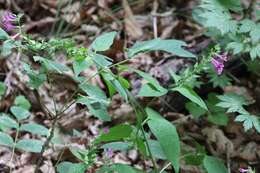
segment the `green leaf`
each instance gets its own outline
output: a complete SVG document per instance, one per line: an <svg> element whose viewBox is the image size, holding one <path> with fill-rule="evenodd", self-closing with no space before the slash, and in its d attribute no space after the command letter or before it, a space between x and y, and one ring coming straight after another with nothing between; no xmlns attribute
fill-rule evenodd
<svg viewBox="0 0 260 173"><path fill-rule="evenodd" d="M215 113L213 114L212 114L208 116L208 121L214 124L219 125L225 126L227 125L229 120L226 114L224 113Z"/></svg>
<svg viewBox="0 0 260 173"><path fill-rule="evenodd" d="M148 121L148 125L153 134L155 135L159 142L162 150L167 159L171 162L173 166L176 173L180 172L179 171L179 165L180 147L180 143L178 134L176 129L174 125L169 122L162 117L156 112L149 108L147 108L146 111L149 119Z"/></svg>
<svg viewBox="0 0 260 173"><path fill-rule="evenodd" d="M209 71L208 76L210 80L211 83L212 81L213 85L214 88L219 87L223 88L227 86L230 86L231 84L231 79L224 74L220 75L217 74L213 68Z"/></svg>
<svg viewBox="0 0 260 173"><path fill-rule="evenodd" d="M18 124L16 121L11 118L6 114L2 113L0 117L0 125L5 126L3 127L13 128L17 129L19 125Z"/></svg>
<svg viewBox="0 0 260 173"><path fill-rule="evenodd" d="M235 120L235 121L239 122L243 122L243 124L245 131L246 131L254 127L259 134L260 132L260 123L259 118L253 115L251 115L247 112L245 111L244 113L237 116Z"/></svg>
<svg viewBox="0 0 260 173"><path fill-rule="evenodd" d="M107 67L111 65L112 64L111 59L103 55L99 54L94 54L92 59L95 63L101 67Z"/></svg>
<svg viewBox="0 0 260 173"><path fill-rule="evenodd" d="M130 125L125 124L121 124L116 126L115 126L109 129L109 132L106 134L101 134L96 140L97 143L104 142L116 141L126 138L130 137L131 134L133 129L132 128Z"/></svg>
<svg viewBox="0 0 260 173"><path fill-rule="evenodd" d="M252 60L253 60L258 57L260 57L260 44L257 45L251 48L250 52L250 56Z"/></svg>
<svg viewBox="0 0 260 173"><path fill-rule="evenodd" d="M12 147L14 144L12 137L10 135L0 132L0 145L2 145Z"/></svg>
<svg viewBox="0 0 260 173"><path fill-rule="evenodd" d="M202 23L205 27L210 28L218 29L221 33L223 35L230 32L235 32L237 28L237 21L233 20L229 12L229 10L237 11L241 11L241 2L237 0L202 0L202 2L200 6L203 10L201 10L199 16L205 19L203 21Z"/></svg>
<svg viewBox="0 0 260 173"><path fill-rule="evenodd" d="M196 104L192 102L189 102L185 104L185 108L188 110L191 115L193 115L194 118L198 118L203 115L205 115L207 111L204 109L200 107Z"/></svg>
<svg viewBox="0 0 260 173"><path fill-rule="evenodd" d="M54 61L38 56L34 56L33 58L35 62L39 62L43 64L48 71L55 71L61 74L62 73L69 71L70 69L66 66L60 63L58 63Z"/></svg>
<svg viewBox="0 0 260 173"><path fill-rule="evenodd" d="M87 170L87 165L83 163L76 163L66 162L62 162L58 164L57 169L58 173L85 173L86 168Z"/></svg>
<svg viewBox="0 0 260 173"><path fill-rule="evenodd" d="M5 84L2 82L0 82L0 100L2 95L3 96L5 94L6 88Z"/></svg>
<svg viewBox="0 0 260 173"><path fill-rule="evenodd" d="M27 74L28 75L30 80L29 83L30 86L35 89L40 87L47 79L46 75L44 73L40 73L32 69L31 69L30 65L29 65L25 63L23 63L24 70Z"/></svg>
<svg viewBox="0 0 260 173"><path fill-rule="evenodd" d="M122 173L136 173L140 172L130 166L123 164L114 164L110 166L105 166L101 167L98 171L97 169L97 173L109 173L107 172L111 173L109 172Z"/></svg>
<svg viewBox="0 0 260 173"><path fill-rule="evenodd" d="M183 85L184 86L181 86L171 89L173 91L177 91L181 94L186 97L191 101L198 105L202 108L206 110L208 110L208 109L205 103L197 94L193 89L187 86Z"/></svg>
<svg viewBox="0 0 260 173"><path fill-rule="evenodd" d="M139 42L137 43L132 47L128 50L128 57L131 58L137 54L142 52L157 51L163 51L174 54L175 55L181 57L188 57L195 58L196 56L189 52L182 48L184 47L182 46L186 46L186 43L182 41L173 39L167 40L163 40L159 38L158 39L154 39L149 41Z"/></svg>
<svg viewBox="0 0 260 173"><path fill-rule="evenodd" d="M159 142L155 140L148 140L148 144L150 149L153 156L153 157L164 160L166 159L166 157L161 147Z"/></svg>
<svg viewBox="0 0 260 173"><path fill-rule="evenodd" d="M27 124L23 124L20 128L21 131L25 131L30 132L30 133L44 136L48 136L49 134L49 130L45 127L41 125L33 123L29 123Z"/></svg>
<svg viewBox="0 0 260 173"><path fill-rule="evenodd" d="M88 84L81 84L80 87L89 97L89 98L101 103L105 103L103 104L108 105L109 103L108 99L107 99L106 95L103 90L102 90L97 86L92 85Z"/></svg>
<svg viewBox="0 0 260 173"><path fill-rule="evenodd" d="M252 30L257 26L254 25L256 25L252 20L246 19L240 22L241 24L239 31L239 32L244 33L250 32Z"/></svg>
<svg viewBox="0 0 260 173"><path fill-rule="evenodd" d="M113 149L113 151L118 151L116 150L125 151L129 149L130 149L131 145L130 143L126 142L112 142L105 144L101 146L101 148L106 149Z"/></svg>
<svg viewBox="0 0 260 173"><path fill-rule="evenodd" d="M42 141L33 139L22 139L18 141L16 145L16 148L29 152L38 153L40 153L43 145L44 143Z"/></svg>
<svg viewBox="0 0 260 173"><path fill-rule="evenodd" d="M168 92L168 90L164 88L160 85L158 81L149 74L141 71L139 70L133 70L139 75L144 78L144 80L148 83L143 84L138 94L138 96L143 97L158 97L164 95Z"/></svg>
<svg viewBox="0 0 260 173"><path fill-rule="evenodd" d="M29 117L30 116L30 112L22 107L14 106L12 106L10 110L11 110L11 113L15 116L18 121L24 120L25 119Z"/></svg>
<svg viewBox="0 0 260 173"><path fill-rule="evenodd" d="M77 76L84 70L85 70L91 66L91 63L85 59L81 60L82 59L78 60L74 60L73 63L73 69L76 76Z"/></svg>
<svg viewBox="0 0 260 173"><path fill-rule="evenodd" d="M114 40L117 33L115 32L110 32L108 33L102 34L102 35L96 38L93 42L91 46L95 51L105 51L109 49L112 45Z"/></svg>
<svg viewBox="0 0 260 173"><path fill-rule="evenodd" d="M128 101L127 88L124 87L125 83L121 83L117 78L119 78L118 76L116 79L115 75L112 75L111 72L109 73L102 73L102 75L105 81L108 86L110 94L114 94L115 90L116 91L127 101Z"/></svg>
<svg viewBox="0 0 260 173"><path fill-rule="evenodd" d="M105 104L101 102L97 102L97 100L93 100L93 99L86 97L82 96L77 99L77 103L79 103L87 106L91 114L92 114L96 117L102 120L103 121L110 121L111 119L111 118L108 114L107 109L107 105L105 105Z"/></svg>
<svg viewBox="0 0 260 173"><path fill-rule="evenodd" d="M259 42L260 40L260 24L256 24L258 25L256 26L251 30L250 35L253 42Z"/></svg>
<svg viewBox="0 0 260 173"><path fill-rule="evenodd" d="M15 100L15 105L19 107L21 107L27 110L29 110L31 108L31 104L30 103L23 95L20 95L16 97Z"/></svg>
<svg viewBox="0 0 260 173"><path fill-rule="evenodd" d="M15 46L16 48L15 42L12 40L5 40L2 45L1 50L1 54L4 58L5 57L11 54L12 52L12 50Z"/></svg>
<svg viewBox="0 0 260 173"><path fill-rule="evenodd" d="M226 167L225 166L222 161L217 158L210 156L205 156L203 161L203 165L208 173L228 173L228 171Z"/></svg>
<svg viewBox="0 0 260 173"><path fill-rule="evenodd" d="M242 52L244 48L244 44L243 43L235 42L230 42L229 44L228 42L227 49L232 50L233 50L234 55L235 54L238 54Z"/></svg>
<svg viewBox="0 0 260 173"><path fill-rule="evenodd" d="M9 38L9 36L7 32L5 32L1 27L0 29L0 40L5 40Z"/></svg>
<svg viewBox="0 0 260 173"><path fill-rule="evenodd" d="M218 97L220 101L216 106L223 107L221 108L226 108L228 109L227 112L243 112L244 110L243 105L248 105L248 104L242 95L238 95L234 93L229 93L222 95L218 96Z"/></svg>

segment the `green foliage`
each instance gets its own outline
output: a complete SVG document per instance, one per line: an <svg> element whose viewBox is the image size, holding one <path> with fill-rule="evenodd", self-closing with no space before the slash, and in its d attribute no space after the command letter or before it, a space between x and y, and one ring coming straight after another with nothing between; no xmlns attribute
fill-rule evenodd
<svg viewBox="0 0 260 173"><path fill-rule="evenodd" d="M0 132L0 145L9 146L7 147L12 147L14 144L12 137L10 135Z"/></svg>
<svg viewBox="0 0 260 173"><path fill-rule="evenodd" d="M29 124L25 124L21 125L20 130L22 131L26 131L32 133L30 134L35 134L44 136L48 136L49 134L49 130L45 127L41 125L33 123L27 123Z"/></svg>
<svg viewBox="0 0 260 173"><path fill-rule="evenodd" d="M15 100L14 104L19 107L21 107L27 110L29 110L31 108L31 104L30 103L23 95L20 95L16 97Z"/></svg>
<svg viewBox="0 0 260 173"><path fill-rule="evenodd" d="M1 27L0 29L0 40L5 40L9 38L8 32L7 34Z"/></svg>
<svg viewBox="0 0 260 173"><path fill-rule="evenodd" d="M98 173L114 173L112 172L119 173L136 173L140 172L130 166L122 164L114 164L110 166L104 166L100 168L97 172Z"/></svg>
<svg viewBox="0 0 260 173"><path fill-rule="evenodd" d="M148 115L149 120L148 121L148 125L153 134L155 135L159 142L162 150L167 159L171 162L174 168L175 172L179 172L179 163L180 147L180 143L178 134L174 125L173 125L168 121L163 118L156 112L149 108L147 108L146 111Z"/></svg>
<svg viewBox="0 0 260 173"><path fill-rule="evenodd" d="M11 112L15 117L18 121L20 121L26 119L30 116L30 112L22 107L14 106L12 106L10 110Z"/></svg>
<svg viewBox="0 0 260 173"><path fill-rule="evenodd" d="M0 82L0 101L2 97L5 93L6 89L6 88L5 84L2 82Z"/></svg>
<svg viewBox="0 0 260 173"><path fill-rule="evenodd" d="M206 110L208 110L208 109L205 103L197 94L193 89L187 86L183 86L185 85L181 86L171 89L173 90L171 91L176 91L178 92L189 99L196 104L197 104L202 108Z"/></svg>
<svg viewBox="0 0 260 173"><path fill-rule="evenodd" d="M208 29L207 35L219 41L222 45L224 47L233 52L234 54L249 53L252 59L260 57L259 47L260 43L260 25L256 22L250 19L245 18L240 21L235 20L231 15L230 10L237 13L242 11L241 0L202 0L199 8L195 9L193 14L194 18L197 22L201 24Z"/></svg>
<svg viewBox="0 0 260 173"><path fill-rule="evenodd" d="M147 83L143 84L138 94L138 96L143 97L158 97L164 95L168 92L168 90L162 87L157 80L152 77L151 75L138 70L135 70L136 73L142 77L146 82Z"/></svg>
<svg viewBox="0 0 260 173"><path fill-rule="evenodd" d="M6 114L2 113L0 116L0 123L1 127L13 128L17 129L19 125L18 124L16 121L11 118Z"/></svg>
<svg viewBox="0 0 260 173"><path fill-rule="evenodd" d="M235 121L239 122L243 122L243 124L245 131L246 131L254 127L259 134L260 132L260 121L258 117L253 115L250 115L246 110L245 112L241 112L241 114L236 117Z"/></svg>
<svg viewBox="0 0 260 173"><path fill-rule="evenodd" d="M39 140L31 139L23 139L19 140L15 146L16 148L29 152L40 153L43 145L43 142Z"/></svg>
<svg viewBox="0 0 260 173"><path fill-rule="evenodd" d="M221 160L212 156L205 156L204 160L203 161L203 165L207 172L210 173L220 173L218 172L224 173L228 173L228 170L227 169Z"/></svg>
<svg viewBox="0 0 260 173"><path fill-rule="evenodd" d="M163 51L174 54L177 56L182 57L186 57L195 58L196 56L182 48L182 47L186 46L186 43L182 41L178 40L170 39L172 40L163 40L159 38L153 40L141 42L136 43L135 45L128 50L128 57L131 58L139 53L143 52L156 51Z"/></svg>
<svg viewBox="0 0 260 173"><path fill-rule="evenodd" d="M235 94L236 93L229 93L225 94L217 97L220 99L220 102L216 105L223 108L227 108L228 109L227 112L243 112L244 110L243 105L248 105L248 103L244 98L243 96Z"/></svg>
<svg viewBox="0 0 260 173"><path fill-rule="evenodd" d="M115 32L108 32L110 33L106 33L96 38L93 42L91 46L95 51L104 51L108 50L113 43L115 37L117 33Z"/></svg>
<svg viewBox="0 0 260 173"><path fill-rule="evenodd" d="M99 136L96 140L97 143L104 142L116 141L126 138L130 137L131 134L133 129L132 128L130 125L124 124L120 124L122 125L113 126L115 127L110 128L109 132L106 134L104 134L104 133Z"/></svg>
<svg viewBox="0 0 260 173"><path fill-rule="evenodd" d="M76 163L66 162L62 162L58 164L57 169L58 173L84 173L86 169L86 165L83 163Z"/></svg>

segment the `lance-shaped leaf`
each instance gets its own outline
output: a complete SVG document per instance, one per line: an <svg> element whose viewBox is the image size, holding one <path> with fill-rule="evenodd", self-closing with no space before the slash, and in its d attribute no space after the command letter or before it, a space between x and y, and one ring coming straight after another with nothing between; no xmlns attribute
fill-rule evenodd
<svg viewBox="0 0 260 173"><path fill-rule="evenodd" d="M175 126L165 119L159 114L153 110L147 107L146 111L148 115L149 120L148 121L148 125L150 129L155 136L157 138L163 152L163 153L166 157L172 164L176 173L180 172L179 171L179 165L180 147L180 143L178 134L176 129Z"/></svg>
<svg viewBox="0 0 260 173"><path fill-rule="evenodd" d="M173 39L167 40L163 40L159 38L158 39L154 39L149 41L139 42L137 43L132 47L128 50L128 57L131 58L139 53L143 52L158 51L163 51L174 54L175 55L181 57L186 57L195 58L196 56L184 49L183 46L186 46L186 43L182 41Z"/></svg>

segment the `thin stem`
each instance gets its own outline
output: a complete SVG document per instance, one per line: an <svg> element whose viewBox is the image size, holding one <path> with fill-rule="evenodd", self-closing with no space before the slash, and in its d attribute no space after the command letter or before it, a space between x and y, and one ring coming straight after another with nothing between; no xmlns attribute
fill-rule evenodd
<svg viewBox="0 0 260 173"><path fill-rule="evenodd" d="M43 154L45 150L48 146L51 141L52 137L53 139L54 133L54 132L57 120L57 116L55 116L55 118L52 123L50 135L49 135L42 148L40 154L40 156L37 162L36 167L34 172L37 173L39 172L39 169L41 164L43 160Z"/></svg>
<svg viewBox="0 0 260 173"><path fill-rule="evenodd" d="M106 68L103 68L99 70L91 76L82 82L81 84L84 84L88 82L99 74L111 68L122 64L130 60L131 59L126 59L122 61L121 61L110 66ZM69 104L73 99L76 94L77 94L80 89L79 86L72 94L69 98L65 103L64 105L66 105L62 107L60 113L59 111L57 115L60 116L71 106L75 103L73 101L73 104Z"/></svg>
<svg viewBox="0 0 260 173"><path fill-rule="evenodd" d="M148 141L146 137L145 132L143 127L141 127L141 131L145 141L149 155L151 159L153 166L156 172L158 172L158 171L155 160L154 159L149 145Z"/></svg>
<svg viewBox="0 0 260 173"><path fill-rule="evenodd" d="M159 173L163 173L163 171L167 169L171 164L171 162L170 162L164 166L160 171Z"/></svg>
<svg viewBox="0 0 260 173"><path fill-rule="evenodd" d="M12 150L11 158L9 162L10 163L12 163L15 151L16 144L18 139L20 128L20 126L17 127L19 128L17 128L15 137L14 144ZM10 173L12 172L12 167L10 167L9 170Z"/></svg>

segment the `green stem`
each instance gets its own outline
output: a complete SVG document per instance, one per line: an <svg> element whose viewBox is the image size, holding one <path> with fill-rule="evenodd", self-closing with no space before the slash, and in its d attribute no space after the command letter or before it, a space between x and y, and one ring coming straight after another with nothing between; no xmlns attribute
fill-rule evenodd
<svg viewBox="0 0 260 173"><path fill-rule="evenodd" d="M145 141L149 155L152 162L154 168L156 172L157 173L158 171L156 164L156 163L153 156L148 142L147 138L145 134L144 128L142 127L141 126L141 131Z"/></svg>
<svg viewBox="0 0 260 173"><path fill-rule="evenodd" d="M20 125L19 125L16 131L16 133L14 143L12 150L11 158L9 162L10 163L12 163L15 151L16 145L18 138L20 129ZM10 167L9 170L10 173L12 172L12 167Z"/></svg>

